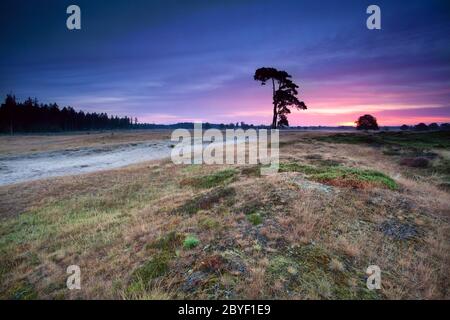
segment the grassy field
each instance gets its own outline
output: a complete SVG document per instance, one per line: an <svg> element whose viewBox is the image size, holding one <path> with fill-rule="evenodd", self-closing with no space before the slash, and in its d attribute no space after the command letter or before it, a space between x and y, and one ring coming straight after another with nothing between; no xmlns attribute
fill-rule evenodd
<svg viewBox="0 0 450 320"><path fill-rule="evenodd" d="M175 165L168 160L142 163L119 169L17 184L0 187L0 297L4 299L182 299L186 298L227 299L449 299L449 280L450 149L448 133L325 133L283 132L281 136L280 173L262 177L258 166L227 166ZM168 137L168 132L104 133L54 137L0 137L0 153L8 154L43 151L54 148L70 148ZM369 265L378 265L382 272L382 290L369 291L366 287L366 270ZM68 290L66 268L75 264L81 267L81 290Z"/></svg>

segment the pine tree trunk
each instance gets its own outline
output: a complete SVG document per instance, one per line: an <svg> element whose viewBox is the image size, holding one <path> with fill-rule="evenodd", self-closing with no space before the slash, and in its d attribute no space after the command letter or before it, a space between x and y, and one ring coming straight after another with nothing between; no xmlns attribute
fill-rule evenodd
<svg viewBox="0 0 450 320"><path fill-rule="evenodd" d="M273 103L274 107L273 108L273 115L272 126L271 124L272 129L276 129L277 125L277 111L275 97L275 88L274 79L272 79L273 89Z"/></svg>

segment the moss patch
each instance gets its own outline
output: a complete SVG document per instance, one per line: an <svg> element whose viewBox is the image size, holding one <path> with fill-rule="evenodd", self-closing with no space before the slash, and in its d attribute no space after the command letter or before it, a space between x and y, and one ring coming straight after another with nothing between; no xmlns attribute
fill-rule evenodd
<svg viewBox="0 0 450 320"><path fill-rule="evenodd" d="M171 256L169 252L164 251L153 256L150 260L145 263L141 267L137 268L133 274L133 278L138 279L142 279L143 282L146 283L152 279L156 278L165 274L166 274L169 269L169 264Z"/></svg>
<svg viewBox="0 0 450 320"><path fill-rule="evenodd" d="M256 213L252 213L248 215L247 216L247 220L251 223L256 226L257 225L261 224L263 221L263 219L260 213L258 212L254 212Z"/></svg>
<svg viewBox="0 0 450 320"><path fill-rule="evenodd" d="M206 217L199 220L199 225L202 229L211 230L216 230L220 228L221 227L220 222L216 219L208 217Z"/></svg>
<svg viewBox="0 0 450 320"><path fill-rule="evenodd" d="M318 167L307 165L303 165L293 162L287 163L280 164L280 172L287 172L291 171L304 173L308 179L326 184L345 187L352 187L363 188L369 185L388 188L389 189L394 190L398 188L398 186L394 180L388 176L378 171L344 167L345 166L324 166Z"/></svg>
<svg viewBox="0 0 450 320"><path fill-rule="evenodd" d="M197 246L200 242L200 241L197 237L193 235L190 235L186 237L183 243L183 247L186 249L191 249Z"/></svg>
<svg viewBox="0 0 450 320"><path fill-rule="evenodd" d="M10 292L10 299L17 300L34 300L38 299L38 295L34 288L30 283L26 282L19 282Z"/></svg>
<svg viewBox="0 0 450 320"><path fill-rule="evenodd" d="M151 243L146 245L147 250L148 249L157 249L165 251L174 251L175 249L181 245L182 237L181 235L173 231L161 237L155 241Z"/></svg>
<svg viewBox="0 0 450 320"><path fill-rule="evenodd" d="M335 264L340 259L319 246L311 245L291 248L283 254L273 257L270 261L268 269L268 276L270 282L281 281L287 291L319 299L375 299L379 298L377 293L366 289L364 274L352 266L345 267L341 262L342 266L338 268L333 267L332 260Z"/></svg>
<svg viewBox="0 0 450 320"><path fill-rule="evenodd" d="M175 210L176 214L177 213L192 215L196 213L200 210L204 210L209 209L215 204L221 201L226 199L228 200L233 198L235 194L235 189L228 187L225 188L220 188L214 189L208 193L202 194L188 201Z"/></svg>
<svg viewBox="0 0 450 320"><path fill-rule="evenodd" d="M211 174L197 177L186 178L181 181L181 185L183 186L187 185L195 188L202 189L207 189L215 187L222 184L230 183L236 177L237 171L233 169L227 169L218 171Z"/></svg>

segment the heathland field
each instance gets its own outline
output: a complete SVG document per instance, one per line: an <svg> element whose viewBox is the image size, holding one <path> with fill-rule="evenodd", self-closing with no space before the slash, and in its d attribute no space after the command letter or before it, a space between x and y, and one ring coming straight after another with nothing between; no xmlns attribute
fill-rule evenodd
<svg viewBox="0 0 450 320"><path fill-rule="evenodd" d="M450 175L450 134L446 132L412 133L408 132L360 133L281 132L279 174L261 177L259 166L175 165L169 159L143 162L116 169L0 186L0 297L4 299L88 299L92 298L133 299L177 299L190 298L223 299L449 299ZM0 137L0 156L6 156L165 139L170 136L170 132L124 132L69 135ZM381 290L371 290L366 287L366 268L375 264L381 268ZM68 265L78 265L81 270L81 290L68 290L66 285Z"/></svg>

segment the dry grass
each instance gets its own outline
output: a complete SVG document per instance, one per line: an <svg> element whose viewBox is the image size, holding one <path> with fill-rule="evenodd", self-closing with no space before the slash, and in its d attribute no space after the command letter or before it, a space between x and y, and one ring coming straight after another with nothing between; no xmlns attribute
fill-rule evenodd
<svg viewBox="0 0 450 320"><path fill-rule="evenodd" d="M122 131L99 131L72 133L50 134L20 134L12 136L6 135L0 135L0 155L10 155L68 149L76 149L86 147L97 147L105 145L111 145L127 143L133 143L154 140L166 139L170 138L171 130L126 130Z"/></svg>
<svg viewBox="0 0 450 320"><path fill-rule="evenodd" d="M400 188L392 190L375 186L361 189L345 185L328 186L311 180L301 172L286 172L271 176L258 176L254 167L196 166L177 166L168 161L148 162L120 169L0 187L0 294L2 298L86 299L97 298L130 299L230 298L309 299L449 299L449 193L438 188L433 178L414 179L405 174L402 167L379 149L368 146L335 144L314 140L314 133L284 133L281 154L282 161L321 167L339 164L351 168L377 170L394 179ZM365 269L372 264L379 265L382 271L382 290L370 291L365 288ZM68 291L65 286L67 265L79 264L82 274L82 291ZM415 231L412 236L396 239L383 233L379 226L393 221L398 225L407 225ZM187 235L199 240L195 246L182 246Z"/></svg>

